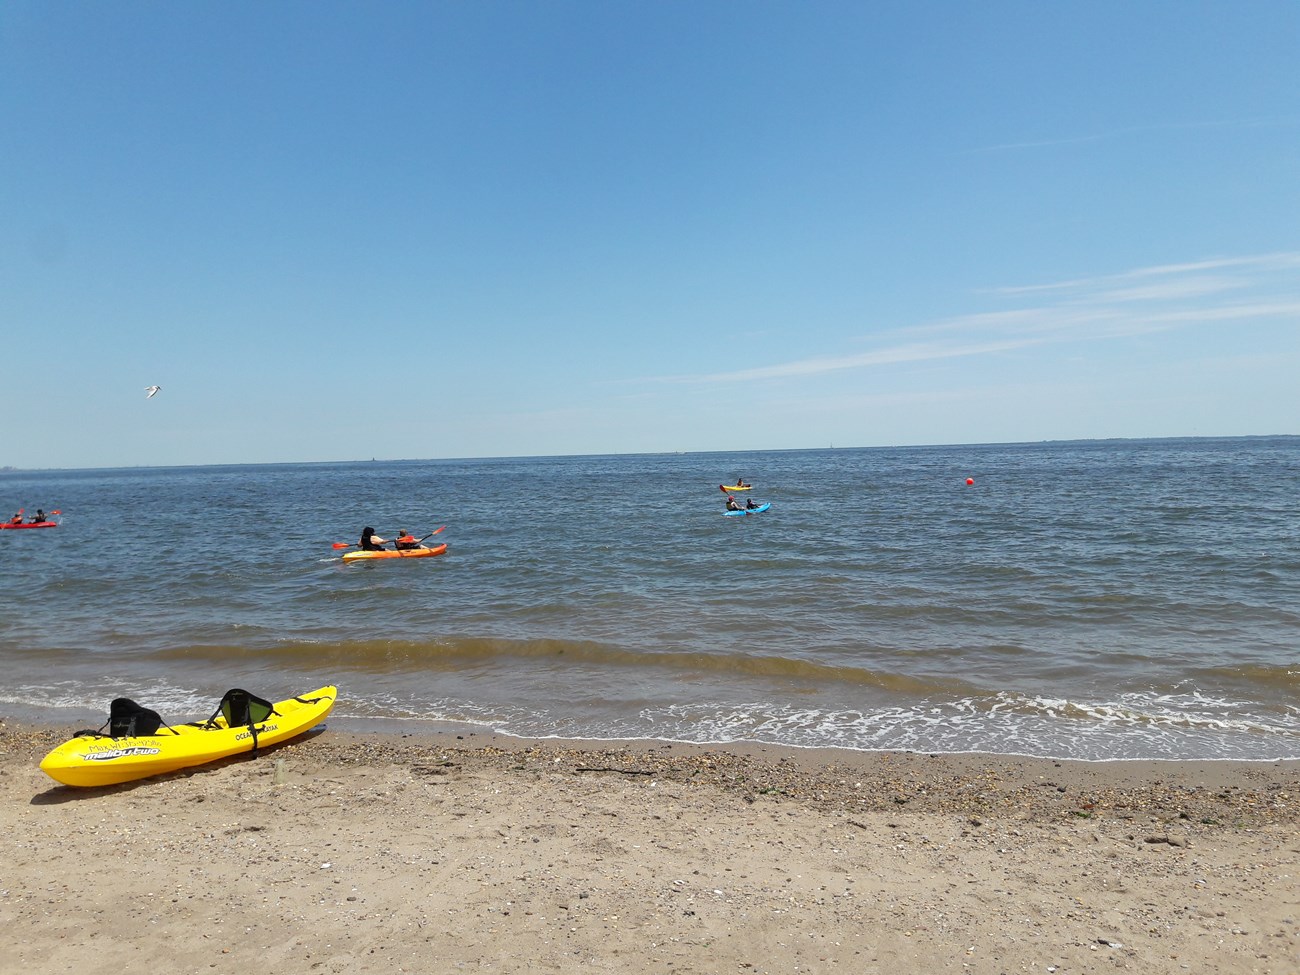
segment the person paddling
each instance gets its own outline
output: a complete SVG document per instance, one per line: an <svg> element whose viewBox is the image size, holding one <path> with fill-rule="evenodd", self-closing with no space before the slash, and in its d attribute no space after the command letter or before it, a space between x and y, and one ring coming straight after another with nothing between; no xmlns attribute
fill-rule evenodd
<svg viewBox="0 0 1300 975"><path fill-rule="evenodd" d="M403 529L399 529L398 536L394 542L396 550L408 550L418 547L419 541Z"/></svg>
<svg viewBox="0 0 1300 975"><path fill-rule="evenodd" d="M387 541L376 535L372 527L366 526L363 530L360 538L359 547L365 551L384 551L384 545Z"/></svg>
<svg viewBox="0 0 1300 975"><path fill-rule="evenodd" d="M34 517L32 518L30 523L34 524L43 523L46 521L47 517L43 509L38 509Z"/></svg>
<svg viewBox="0 0 1300 975"><path fill-rule="evenodd" d="M727 494L726 509L730 511L736 511L743 510L732 494Z"/></svg>

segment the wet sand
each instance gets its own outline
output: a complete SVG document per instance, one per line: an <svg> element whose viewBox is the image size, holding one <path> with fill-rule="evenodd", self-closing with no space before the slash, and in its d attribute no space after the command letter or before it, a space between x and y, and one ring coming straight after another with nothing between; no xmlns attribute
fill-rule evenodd
<svg viewBox="0 0 1300 975"><path fill-rule="evenodd" d="M1300 763L1081 763L975 755L943 756L730 746L523 740L465 730L406 734L355 730L342 723L257 756L106 789L72 789L50 781L36 765L71 730L0 724L0 972L333 972L924 973L1294 973L1300 970Z"/></svg>

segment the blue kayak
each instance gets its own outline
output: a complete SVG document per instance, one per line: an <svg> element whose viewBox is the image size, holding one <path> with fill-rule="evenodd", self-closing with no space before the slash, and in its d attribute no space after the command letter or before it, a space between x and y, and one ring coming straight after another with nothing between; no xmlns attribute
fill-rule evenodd
<svg viewBox="0 0 1300 975"><path fill-rule="evenodd" d="M768 502L751 509L731 510L723 511L724 515L731 516L740 516L758 514L763 512L769 509L772 503Z"/></svg>

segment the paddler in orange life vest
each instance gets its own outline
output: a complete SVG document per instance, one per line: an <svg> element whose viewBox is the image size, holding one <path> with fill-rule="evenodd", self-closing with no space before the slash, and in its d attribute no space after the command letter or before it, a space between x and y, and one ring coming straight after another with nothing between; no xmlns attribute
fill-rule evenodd
<svg viewBox="0 0 1300 975"><path fill-rule="evenodd" d="M399 550L407 550L416 548L418 545L418 540L408 533L403 529L399 529L398 537L395 540L395 547Z"/></svg>
<svg viewBox="0 0 1300 975"><path fill-rule="evenodd" d="M367 526L363 529L359 544L359 548L365 551L384 551L384 544L387 541L376 535L372 527Z"/></svg>

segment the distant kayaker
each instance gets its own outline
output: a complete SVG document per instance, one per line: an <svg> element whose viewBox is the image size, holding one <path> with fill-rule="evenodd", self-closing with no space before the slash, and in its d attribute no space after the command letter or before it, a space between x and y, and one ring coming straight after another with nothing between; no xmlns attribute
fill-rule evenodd
<svg viewBox="0 0 1300 975"><path fill-rule="evenodd" d="M751 510L759 507L758 503L752 498L747 498L746 503L746 508Z"/></svg>
<svg viewBox="0 0 1300 975"><path fill-rule="evenodd" d="M732 495L728 494L726 502L726 509L730 511L735 511L744 510Z"/></svg>
<svg viewBox="0 0 1300 975"><path fill-rule="evenodd" d="M416 548L418 545L418 540L408 533L403 529L399 529L398 537L394 540L395 548L399 550L407 550Z"/></svg>
<svg viewBox="0 0 1300 975"><path fill-rule="evenodd" d="M387 541L376 535L372 527L366 526L363 530L360 538L359 547L365 551L384 551L384 545Z"/></svg>
<svg viewBox="0 0 1300 975"><path fill-rule="evenodd" d="M751 485L746 485L746 483L743 479L738 477L736 480L735 485L738 488L743 488Z"/></svg>
<svg viewBox="0 0 1300 975"><path fill-rule="evenodd" d="M43 509L38 509L35 516L31 520L32 524L42 523L46 521L46 515Z"/></svg>
<svg viewBox="0 0 1300 975"><path fill-rule="evenodd" d="M10 520L10 524L21 524L23 520L22 516L23 512L21 510L13 516Z"/></svg>

